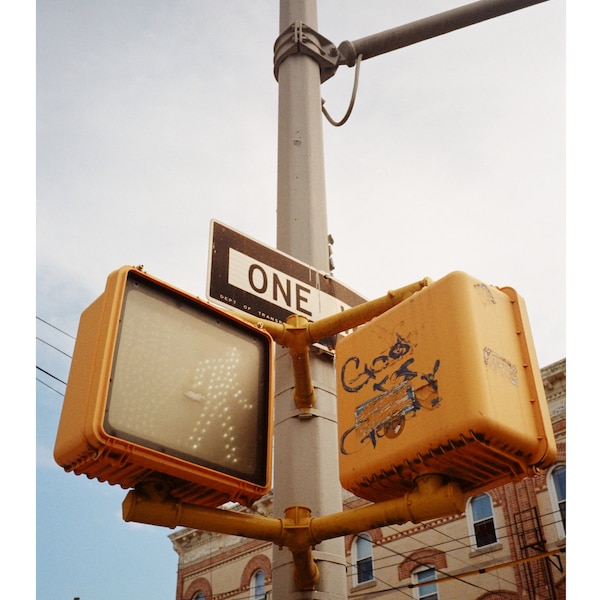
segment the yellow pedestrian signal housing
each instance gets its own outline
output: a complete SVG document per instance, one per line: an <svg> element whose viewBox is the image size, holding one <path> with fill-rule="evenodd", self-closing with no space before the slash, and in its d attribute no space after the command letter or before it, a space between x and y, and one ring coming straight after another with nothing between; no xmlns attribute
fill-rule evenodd
<svg viewBox="0 0 600 600"><path fill-rule="evenodd" d="M401 496L414 488L416 477L434 473L458 482L465 494L472 494L523 478L555 461L556 448L542 382L523 299L512 289L493 287L460 272L454 272L428 286L339 341L336 350L340 467L341 485L356 495L375 502Z"/></svg>
<svg viewBox="0 0 600 600"><path fill-rule="evenodd" d="M273 342L268 333L167 284L134 267L123 267L109 275L104 293L82 313L55 446L55 460L66 470L128 488L149 480L159 480L171 488L171 495L189 503L213 507L231 501L249 504L267 493L271 486Z"/></svg>

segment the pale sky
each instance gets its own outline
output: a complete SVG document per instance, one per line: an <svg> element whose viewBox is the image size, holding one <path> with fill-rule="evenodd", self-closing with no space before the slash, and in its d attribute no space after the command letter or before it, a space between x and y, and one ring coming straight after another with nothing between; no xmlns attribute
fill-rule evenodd
<svg viewBox="0 0 600 600"><path fill-rule="evenodd" d="M120 266L143 264L149 273L201 297L206 298L209 222L213 218L267 245L276 245L277 83L273 75L273 45L280 27L278 2L117 0L38 0L37 5L37 184L36 225L37 315L55 328L38 321L36 335L70 355L74 340L54 328L75 336L80 313L103 291L107 275ZM458 269L491 284L514 287L526 300L540 367L566 357L565 313L566 247L565 1L551 1L363 62L355 107L349 121L339 129L323 123L329 230L334 239L335 278L370 299L427 276L436 279ZM45 378L59 393L37 383L37 575L39 600L169 599L175 596L177 557L164 529L124 523L119 512L126 491L62 472L51 456L65 386ZM465 4L454 0L384 0L373 2L320 0L319 32L337 45ZM342 66L335 77L321 86L327 109L336 118L343 116L349 101L354 71ZM70 360L48 345L37 342L37 365L66 382Z"/></svg>

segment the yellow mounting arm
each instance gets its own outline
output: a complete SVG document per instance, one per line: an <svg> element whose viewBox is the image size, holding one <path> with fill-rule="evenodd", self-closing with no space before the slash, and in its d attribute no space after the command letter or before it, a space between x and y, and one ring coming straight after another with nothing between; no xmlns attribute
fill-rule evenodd
<svg viewBox="0 0 600 600"><path fill-rule="evenodd" d="M310 373L309 358L310 346L320 340L354 328L365 323L401 302L431 283L428 277L420 281L389 292L384 296L319 320L315 322L310 322L304 317L297 315L290 316L285 323L277 323L244 314L243 319L253 323L260 328L264 328L273 338L276 343L288 348L293 362L295 388L294 397L297 408L307 410L314 406L315 396Z"/></svg>
<svg viewBox="0 0 600 600"><path fill-rule="evenodd" d="M416 490L400 498L316 518L311 517L310 508L302 506L292 506L287 508L283 519L265 517L214 508L209 508L181 502L169 496L163 497L150 483L129 492L123 503L123 520L175 528L180 526L267 541L290 549L294 560L294 577L297 588L301 591L315 589L320 575L312 553L313 547L322 541L387 525L400 524L410 521L417 523L427 519L460 513L464 510L465 498L459 486L453 482L445 483L439 475L425 475L417 479Z"/></svg>
<svg viewBox="0 0 600 600"><path fill-rule="evenodd" d="M289 548L294 560L294 577L297 588L301 591L315 589L319 578L319 572L312 553L313 547L325 540L382 526L412 521L417 522L431 518L459 513L464 510L464 499L461 489L454 483L445 483L441 476L427 475L417 479L416 490L400 498L326 516L312 518L310 508L302 506L292 506L285 509L285 518L277 519L184 503L170 496L168 489L155 482L148 481L129 492L123 503L123 520L170 527L180 526L267 541ZM298 409L308 410L314 405L315 395L310 373L309 360L310 346L314 343L363 324L404 300L430 283L430 279L426 278L418 282L392 291L385 296L312 323L298 315L291 316L285 323L276 323L245 315L244 319L267 331L277 343L289 349L294 368L294 398Z"/></svg>

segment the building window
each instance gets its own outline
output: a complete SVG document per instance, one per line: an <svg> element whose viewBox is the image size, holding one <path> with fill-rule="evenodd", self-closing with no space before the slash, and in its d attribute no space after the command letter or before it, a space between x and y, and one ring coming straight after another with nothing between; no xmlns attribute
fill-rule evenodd
<svg viewBox="0 0 600 600"><path fill-rule="evenodd" d="M414 586L414 598L417 600L439 600L437 585L436 583L428 583L436 581L436 571L432 566L426 565L415 570L412 574L413 584L419 584Z"/></svg>
<svg viewBox="0 0 600 600"><path fill-rule="evenodd" d="M372 540L370 534L363 533L355 538L353 545L353 554L355 569L355 584L360 584L374 580L373 567Z"/></svg>
<svg viewBox="0 0 600 600"><path fill-rule="evenodd" d="M496 529L494 519L493 508L491 499L489 495L484 493L476 496L471 499L469 503L470 524L472 529L471 533L474 538L476 547L481 548L493 544L497 542Z"/></svg>
<svg viewBox="0 0 600 600"><path fill-rule="evenodd" d="M200 591L201 592L198 592L194 595L192 600L205 600L205 597L204 593Z"/></svg>
<svg viewBox="0 0 600 600"><path fill-rule="evenodd" d="M265 573L261 570L257 570L253 576L251 582L251 600L265 600L266 596L265 587Z"/></svg>
<svg viewBox="0 0 600 600"><path fill-rule="evenodd" d="M554 511L560 514L560 517L557 516L556 522L560 537L564 537L566 530L566 466L563 464L559 464L550 471L548 479L548 487L550 491L551 500Z"/></svg>

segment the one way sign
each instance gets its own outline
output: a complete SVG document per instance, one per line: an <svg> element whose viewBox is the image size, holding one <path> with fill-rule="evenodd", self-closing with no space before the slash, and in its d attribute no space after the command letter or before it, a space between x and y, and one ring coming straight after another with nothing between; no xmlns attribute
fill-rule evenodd
<svg viewBox="0 0 600 600"><path fill-rule="evenodd" d="M293 314L303 315L312 322L365 302L366 299L328 275L279 251L262 244L214 220L211 222L208 297L219 304L245 312L259 318L281 322Z"/></svg>

